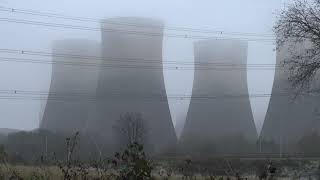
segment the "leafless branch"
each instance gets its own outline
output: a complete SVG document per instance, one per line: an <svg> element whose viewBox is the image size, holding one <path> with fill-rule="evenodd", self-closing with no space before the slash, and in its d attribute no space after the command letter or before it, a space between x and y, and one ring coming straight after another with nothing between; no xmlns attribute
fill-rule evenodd
<svg viewBox="0 0 320 180"><path fill-rule="evenodd" d="M300 90L306 89L310 88L309 84L313 81L316 74L320 67L320 0L315 0L312 2L305 0L295 0L293 3L283 10L282 10L274 27L274 31L276 35L277 43L277 48L278 50L286 44L290 44L293 46L297 46L302 43L306 42L310 43L310 47L305 49L301 50L294 49L290 54L288 58L284 61L284 65L289 71L289 80L292 84L293 88Z"/></svg>
<svg viewBox="0 0 320 180"><path fill-rule="evenodd" d="M116 132L121 138L120 138L123 144L126 145L130 144L137 143L143 144L146 140L147 131L146 122L142 117L141 113L132 112L128 112L123 115L122 114L114 127L114 128Z"/></svg>

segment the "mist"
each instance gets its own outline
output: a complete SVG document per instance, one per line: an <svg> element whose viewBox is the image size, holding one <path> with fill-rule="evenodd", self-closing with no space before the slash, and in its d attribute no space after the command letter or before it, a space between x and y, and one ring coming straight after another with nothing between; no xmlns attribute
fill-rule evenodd
<svg viewBox="0 0 320 180"><path fill-rule="evenodd" d="M284 1L276 0L265 0L261 1L251 0L235 1L237 0L217 1L207 0L203 1L183 0L176 0L150 1L146 0L130 1L126 0L110 1L102 1L94 0L88 1L64 0L49 1L31 0L27 1L15 0L1 0L0 7L23 9L27 9L44 12L56 13L71 16L99 19L106 19L116 17L136 17L153 18L162 20L166 27L183 27L231 32L242 32L260 34L271 34L277 11L284 5ZM49 27L18 23L7 22L2 20L0 24L0 49L12 49L51 52L53 42L57 40L70 39L82 39L91 40L101 43L101 32L74 29ZM40 91L48 92L50 87L52 64L37 64L8 62L0 61L0 90L9 90ZM43 101L33 100L9 99L2 98L0 102L1 127L25 130L31 130L39 127L41 116L41 109ZM194 62L193 46L196 40L191 38L173 38L164 36L162 54L164 63L167 61ZM180 94L191 95L194 73L191 69L187 71L178 71L164 69L165 86L167 94ZM272 64L276 63L275 54L275 42L253 41L248 41L247 64ZM274 69L262 70L255 69L247 71L249 94L270 94L274 76ZM168 99L172 120L176 130L181 129L186 119L190 99ZM71 22L63 19L42 17L1 11L1 18L11 18L22 19L52 23L70 24L100 28L100 23L91 22ZM251 98L250 103L257 132L260 133L268 106L270 97ZM2 54L7 58L11 54ZM239 38L244 38L240 36L232 36ZM197 35L202 33L192 33Z"/></svg>

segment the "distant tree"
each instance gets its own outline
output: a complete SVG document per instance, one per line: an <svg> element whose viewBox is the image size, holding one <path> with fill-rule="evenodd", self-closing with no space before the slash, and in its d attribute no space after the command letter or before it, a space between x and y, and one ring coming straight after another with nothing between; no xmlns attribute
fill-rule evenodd
<svg viewBox="0 0 320 180"><path fill-rule="evenodd" d="M250 142L245 136L243 133L238 133L233 135L222 137L220 137L217 143L218 143L217 151L220 153L229 153L233 154L250 153L254 152L255 148L254 142Z"/></svg>
<svg viewBox="0 0 320 180"><path fill-rule="evenodd" d="M72 152L74 158L81 160L89 160L110 153L107 149L99 151L96 146L96 143L102 144L104 140L102 137L95 136L95 134L91 134L87 132L75 132L77 133L69 132L70 133L62 132L52 132L48 130L40 129L35 130L27 132L23 131L9 134L4 143L6 149L9 156L18 160L13 160L18 162L21 158L25 162L35 162L42 158L49 160L55 159L58 160L70 159L71 157L70 152Z"/></svg>
<svg viewBox="0 0 320 180"><path fill-rule="evenodd" d="M7 152L6 154L4 145L0 145L0 163L5 163L7 159Z"/></svg>
<svg viewBox="0 0 320 180"><path fill-rule="evenodd" d="M280 148L279 144L275 144L277 143L273 140L262 139L260 143L260 141L258 142L257 143L257 144L259 151L261 150L263 153L277 153L279 152L279 148ZM261 145L261 149L260 149L260 145Z"/></svg>
<svg viewBox="0 0 320 180"><path fill-rule="evenodd" d="M320 151L320 137L318 133L316 132L312 132L308 134L307 134L299 140L297 144L298 148L298 152L299 150L301 153L313 155L318 155Z"/></svg>
<svg viewBox="0 0 320 180"><path fill-rule="evenodd" d="M219 146L219 145L214 139L207 137L199 137L195 136L191 138L190 138L186 141L183 142L180 151L190 154L203 155L205 155L217 153L217 146Z"/></svg>
<svg viewBox="0 0 320 180"><path fill-rule="evenodd" d="M0 134L0 144L4 144L7 138L7 136L2 134Z"/></svg>
<svg viewBox="0 0 320 180"><path fill-rule="evenodd" d="M116 137L119 142L120 146L124 147L128 145L136 143L140 144L144 144L143 145L147 143L147 136L148 132L147 127L147 123L145 119L144 120L141 113L133 112L128 112L123 115L121 115L119 119L116 122L113 128L114 129L114 133Z"/></svg>
<svg viewBox="0 0 320 180"><path fill-rule="evenodd" d="M45 130L38 129L38 130L27 132L23 131L15 133L10 133L5 144L6 149L9 156L17 161L23 160L25 162L34 162L39 158L43 156L50 155L54 153L56 154L57 158L63 157L65 147L64 136Z"/></svg>
<svg viewBox="0 0 320 180"><path fill-rule="evenodd" d="M295 0L283 10L282 10L274 27L274 31L276 35L277 47L280 48L286 44L299 44L303 42L307 42L311 45L301 51L294 51L290 52L290 58L285 60L284 65L290 70L290 75L289 79L292 84L293 88L294 88L300 91L301 90L310 88L310 82L314 80L315 75L320 68L320 0Z"/></svg>

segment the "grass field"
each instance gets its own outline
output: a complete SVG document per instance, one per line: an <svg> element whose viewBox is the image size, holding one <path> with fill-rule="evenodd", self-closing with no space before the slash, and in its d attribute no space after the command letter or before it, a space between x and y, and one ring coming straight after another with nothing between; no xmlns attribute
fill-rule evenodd
<svg viewBox="0 0 320 180"><path fill-rule="evenodd" d="M64 176L64 174L59 167L55 166L33 166L15 165L17 166L9 165L0 165L0 180L5 180L9 179L16 180L61 180L67 179L78 180L119 180L115 178L109 177L111 171L105 172L100 174L97 170L93 168L89 168L84 171L80 171L76 168L70 171L70 174L75 173L69 178ZM228 178L231 180L240 180L236 177L218 176L213 176L211 177L199 174L195 174L192 178L183 177L183 175L179 174L173 174L169 176L165 175L161 176L157 172L153 172L153 180L227 180ZM279 177L273 178L279 180L291 180L298 179L296 180L311 179L317 179L314 177L306 177L292 176L290 177ZM248 180L260 180L255 174L251 175L243 176L239 179L243 180L247 179Z"/></svg>

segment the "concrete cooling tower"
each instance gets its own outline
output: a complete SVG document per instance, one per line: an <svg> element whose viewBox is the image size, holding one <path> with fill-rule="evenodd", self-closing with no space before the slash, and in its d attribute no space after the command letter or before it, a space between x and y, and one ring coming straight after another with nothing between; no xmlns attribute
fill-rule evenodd
<svg viewBox="0 0 320 180"><path fill-rule="evenodd" d="M257 136L248 94L246 65L247 61L247 42L243 41L229 40L205 40L194 43L194 47L195 63L194 80L191 100L186 121L181 138L181 142L185 150L200 153L202 151L206 152L229 153L248 152L249 143L255 143ZM208 63L235 64L242 68L234 69L224 69ZM242 97L231 97L240 95Z"/></svg>
<svg viewBox="0 0 320 180"><path fill-rule="evenodd" d="M94 41L82 40L60 40L54 42L52 48L52 60L53 62L50 88L47 103L46 103L40 124L40 128L48 129L48 130L68 133L72 133L85 130L88 119L90 109L92 109L92 101L89 101L90 97L95 96L98 77L98 73L97 68L94 68L86 66L79 66L79 63L98 63L93 59L87 56L99 56L100 50L100 45ZM71 65L60 64L55 62L66 62Z"/></svg>
<svg viewBox="0 0 320 180"><path fill-rule="evenodd" d="M313 132L319 130L320 124L316 121L319 121L319 114L318 110L319 106L319 98L314 96L306 95L299 95L297 96L288 79L290 75L288 69L278 65L275 69L275 74L272 92L272 96L271 96L268 109L260 137L262 142L262 151L275 152L291 152L296 150L292 145L294 145L300 141L303 137L309 135ZM277 64L281 64L286 60L290 60L290 56L302 52L311 44L303 43L296 44L292 43L287 43L277 51Z"/></svg>
<svg viewBox="0 0 320 180"><path fill-rule="evenodd" d="M159 21L150 19L127 17L122 18L115 18L106 20L102 22L102 55L108 64L112 64L112 68L105 69L101 69L98 85L97 93L100 100L97 109L99 117L95 123L97 129L101 129L104 133L105 139L112 146L116 146L118 140L112 129L119 118L127 113L140 113L142 117L147 123L148 128L146 130L150 147L154 153L162 152L176 144L176 137L173 124L171 119L164 82L162 63L163 24ZM139 24L136 26L120 25L124 23L129 24Z"/></svg>

